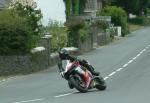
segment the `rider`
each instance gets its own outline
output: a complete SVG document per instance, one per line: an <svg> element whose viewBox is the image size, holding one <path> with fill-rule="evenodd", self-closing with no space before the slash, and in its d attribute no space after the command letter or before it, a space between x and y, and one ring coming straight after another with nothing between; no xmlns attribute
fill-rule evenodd
<svg viewBox="0 0 150 103"><path fill-rule="evenodd" d="M64 68L62 66L62 60L70 60L72 62L76 60L78 60L80 64L81 65L87 68L93 75L98 76L99 76L99 72L94 71L94 69L91 65L90 66L86 60L81 60L77 58L70 55L69 56L69 52L65 49L61 49L59 52L59 56L61 60L61 62L58 63L58 66L62 68Z"/></svg>

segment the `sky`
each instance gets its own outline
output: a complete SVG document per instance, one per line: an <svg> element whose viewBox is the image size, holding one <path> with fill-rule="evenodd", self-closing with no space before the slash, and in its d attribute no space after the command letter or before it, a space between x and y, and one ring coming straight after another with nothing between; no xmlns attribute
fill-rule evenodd
<svg viewBox="0 0 150 103"><path fill-rule="evenodd" d="M37 3L37 7L41 9L43 16L42 24L43 23L45 25L47 25L49 20L50 19L59 21L64 22L65 22L65 7L63 1L64 0L35 0Z"/></svg>

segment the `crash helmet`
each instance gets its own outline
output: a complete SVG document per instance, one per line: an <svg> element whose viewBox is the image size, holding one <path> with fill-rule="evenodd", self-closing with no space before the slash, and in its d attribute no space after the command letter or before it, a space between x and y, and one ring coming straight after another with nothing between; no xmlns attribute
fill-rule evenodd
<svg viewBox="0 0 150 103"><path fill-rule="evenodd" d="M67 58L69 55L69 53L66 49L62 48L59 52L59 56L61 60L63 60L67 59Z"/></svg>

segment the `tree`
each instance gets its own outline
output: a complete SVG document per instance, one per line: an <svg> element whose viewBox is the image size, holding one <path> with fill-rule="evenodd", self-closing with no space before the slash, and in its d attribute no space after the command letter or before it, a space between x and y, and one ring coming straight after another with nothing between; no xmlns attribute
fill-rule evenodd
<svg viewBox="0 0 150 103"><path fill-rule="evenodd" d="M139 13L138 11L139 15L143 15L144 12L146 12L146 10L150 4L150 0L140 0Z"/></svg>
<svg viewBox="0 0 150 103"><path fill-rule="evenodd" d="M121 8L120 7L112 6L107 6L105 7L101 10L97 12L97 15L100 16L100 15L105 16L111 16L112 20L112 24L113 22L115 26L121 26L122 28L122 36L124 36L128 33L128 29L127 16L126 12Z"/></svg>
<svg viewBox="0 0 150 103"><path fill-rule="evenodd" d="M122 7L125 11L126 10L127 13L130 14L128 13L133 13L134 14L138 11L139 7L140 0L115 0L114 6L115 5Z"/></svg>
<svg viewBox="0 0 150 103"><path fill-rule="evenodd" d="M63 26L63 24L61 22L55 21L50 20L48 24L48 30L51 34L52 35L51 44L51 48L52 52L55 52L61 48L67 46L67 28Z"/></svg>
<svg viewBox="0 0 150 103"><path fill-rule="evenodd" d="M0 55L16 55L22 54L29 53L31 49L35 46L36 42L36 38L37 38L32 30L32 29L31 25L29 25L26 18L18 16L19 15L14 15L11 10L6 10L4 11L0 11Z"/></svg>
<svg viewBox="0 0 150 103"><path fill-rule="evenodd" d="M67 20L71 15L79 15L83 13L84 11L85 5L87 0L63 0L65 4L65 6L66 10L65 8L66 16Z"/></svg>
<svg viewBox="0 0 150 103"><path fill-rule="evenodd" d="M40 35L41 29L40 31L41 26L40 21L42 17L40 10L35 10L35 8L31 7L26 5L26 6L21 5L20 3L15 3L10 9L6 10L4 10L0 11L0 54L3 55L14 55L30 53L30 50L34 47L35 47L38 42Z"/></svg>
<svg viewBox="0 0 150 103"><path fill-rule="evenodd" d="M150 0L114 0L116 1L112 4L115 5L122 7L125 11L126 9L126 11L128 14L131 13L139 15L142 15L145 10L146 12L146 9L150 3Z"/></svg>
<svg viewBox="0 0 150 103"><path fill-rule="evenodd" d="M18 15L19 16L26 18L28 23L29 23L30 26L31 24L32 30L33 30L35 35L39 35L41 32L41 28L42 26L41 21L42 15L41 10L35 8L35 7L27 5L22 5L22 4L18 2L12 5L13 13Z"/></svg>

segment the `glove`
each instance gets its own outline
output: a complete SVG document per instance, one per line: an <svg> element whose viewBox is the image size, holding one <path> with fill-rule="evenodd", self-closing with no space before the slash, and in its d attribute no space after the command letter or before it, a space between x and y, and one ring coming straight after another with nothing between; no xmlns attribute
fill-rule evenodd
<svg viewBox="0 0 150 103"><path fill-rule="evenodd" d="M82 62L83 63L88 64L88 62L87 61L83 59Z"/></svg>

